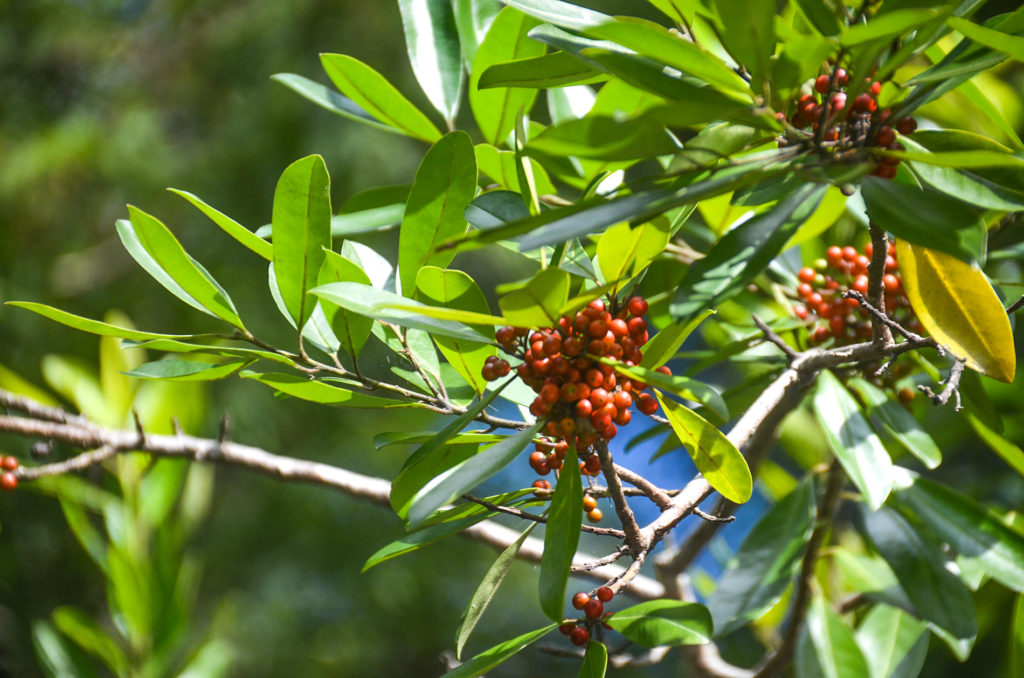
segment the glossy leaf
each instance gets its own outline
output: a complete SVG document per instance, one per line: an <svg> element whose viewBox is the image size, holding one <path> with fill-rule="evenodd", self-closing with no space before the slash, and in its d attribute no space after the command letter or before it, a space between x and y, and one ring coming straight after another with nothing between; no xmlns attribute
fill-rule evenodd
<svg viewBox="0 0 1024 678"><path fill-rule="evenodd" d="M441 306L476 313L489 314L488 304L481 290L470 276L460 271L446 270L431 266L425 266L419 270L416 280L417 298L435 307ZM460 339L438 336L434 340L441 352L458 373L480 394L485 390L486 384L481 371L488 357L496 355L496 350L492 343L467 342ZM477 325L476 329L486 336L488 328Z"/></svg>
<svg viewBox="0 0 1024 678"><path fill-rule="evenodd" d="M569 274L558 269L550 268L541 271L536 275L523 287L500 298L498 303L509 325L520 327L556 327L561 314L561 310L568 299L570 280Z"/></svg>
<svg viewBox="0 0 1024 678"><path fill-rule="evenodd" d="M373 323L372 319L352 312L325 299L321 299L320 304L325 319L341 346L349 356L356 357L371 334ZM325 259L317 280L318 286L339 282L348 282L369 285L370 279L357 264L337 253L332 251L324 251Z"/></svg>
<svg viewBox="0 0 1024 678"><path fill-rule="evenodd" d="M270 76L272 80L279 82L314 103L331 112L378 129L392 133L406 135L407 131L391 124L379 120L351 99L326 86L297 74L287 73L280 73Z"/></svg>
<svg viewBox="0 0 1024 678"><path fill-rule="evenodd" d="M544 88L555 88L567 85L587 83L608 79L605 74L564 52L555 52L539 56L523 58L496 63L487 67L478 80L477 87L482 90L499 87Z"/></svg>
<svg viewBox="0 0 1024 678"><path fill-rule="evenodd" d="M417 272L424 265L448 266L455 254L450 251L435 252L435 248L441 242L466 232L465 210L475 196L477 177L475 154L468 134L460 131L448 134L431 147L420 164L407 201L399 236L398 267L403 295L410 296L414 293Z"/></svg>
<svg viewBox="0 0 1024 678"><path fill-rule="evenodd" d="M581 523L583 491L580 479L580 470L574 445L570 445L552 498L545 528L544 543L539 580L539 596L542 610L552 621L561 621L564 617L567 584L573 557L578 546Z"/></svg>
<svg viewBox="0 0 1024 678"><path fill-rule="evenodd" d="M451 0L398 0L410 62L417 80L433 106L440 112L450 126L454 125L462 94L463 78L461 50L454 9Z"/></svg>
<svg viewBox="0 0 1024 678"><path fill-rule="evenodd" d="M85 332L102 336L111 336L140 341L175 339L187 340L202 335L166 334L141 331L75 315L53 307L34 302L10 301L4 303L8 305L28 310L67 326Z"/></svg>
<svg viewBox="0 0 1024 678"><path fill-rule="evenodd" d="M839 21L832 7L822 0L797 0L796 4L807 19L822 35L829 36L834 36L840 33L843 28Z"/></svg>
<svg viewBox="0 0 1024 678"><path fill-rule="evenodd" d="M692 603L663 599L649 601L615 612L606 620L610 626L631 641L644 647L655 647L661 645L686 645L703 644L709 642L713 634L712 620L707 608L697 603Z"/></svg>
<svg viewBox="0 0 1024 678"><path fill-rule="evenodd" d="M497 227L510 222L529 217L529 212L520 194L511 191L497 190L480 194L465 210L465 216L468 222L478 229L485 229Z"/></svg>
<svg viewBox="0 0 1024 678"><path fill-rule="evenodd" d="M689 336L707 317L714 315L715 311L711 309L706 309L686 321L675 323L659 330L643 348L643 357L639 365L647 369L654 370L671 360Z"/></svg>
<svg viewBox="0 0 1024 678"><path fill-rule="evenodd" d="M680 149L679 145L667 130L659 123L648 119L638 118L622 120L601 116L590 116L580 119L573 119L547 128L530 141L528 147L531 152L538 152L554 156L573 156L610 162L633 160L674 153Z"/></svg>
<svg viewBox="0 0 1024 678"><path fill-rule="evenodd" d="M273 255L274 273L280 295L289 314L298 327L302 327L313 313L314 301L305 293L317 285L317 278L324 260L324 249L331 249L330 222L331 218L330 181L323 159L314 154L294 162L282 173L275 190L273 208Z"/></svg>
<svg viewBox="0 0 1024 678"><path fill-rule="evenodd" d="M438 475L420 489L412 500L408 513L409 523L414 526L422 522L438 508L496 474L516 457L531 441L533 436L540 428L540 423L516 434L508 437Z"/></svg>
<svg viewBox="0 0 1024 678"><path fill-rule="evenodd" d="M517 162L516 153L512 151L500 150L494 146L485 143L474 146L477 159L479 171L518 195L522 192L519 174L523 166L522 162ZM537 195L554 194L558 193L544 167L534 159L526 157L529 162L530 171L533 175ZM520 196L519 201L526 205L524 198ZM520 161L525 158L520 153ZM529 216L528 212L523 216Z"/></svg>
<svg viewBox="0 0 1024 678"><path fill-rule="evenodd" d="M476 625L489 605L508 572L519 550L526 539L538 523L532 522L523 532L518 539L504 549L488 570L483 579L477 588L461 618L456 633L456 658L461 659L463 649Z"/></svg>
<svg viewBox="0 0 1024 678"><path fill-rule="evenodd" d="M432 122L379 73L369 66L352 57L341 54L321 54L321 62L327 74L338 89L374 118L408 135L429 143L437 141L442 135Z"/></svg>
<svg viewBox="0 0 1024 678"><path fill-rule="evenodd" d="M583 30L601 24L608 20L609 16L580 6L559 0L505 0L507 4L537 19L565 28L576 30Z"/></svg>
<svg viewBox="0 0 1024 678"><path fill-rule="evenodd" d="M386 399L335 386L323 381L318 381L286 373L266 372L262 373L243 371L240 376L260 382L273 388L278 392L304 400L332 406L366 408L419 407L418 403L414 402Z"/></svg>
<svg viewBox="0 0 1024 678"><path fill-rule="evenodd" d="M862 183L862 194L869 218L877 225L895 234L898 238L944 252L967 262L975 261L983 257L985 238L985 228L976 212L964 203L936 192L923 190L913 186L868 176Z"/></svg>
<svg viewBox="0 0 1024 678"><path fill-rule="evenodd" d="M972 428L982 441L1020 475L1024 477L1024 450L1011 442L984 424L981 419L971 412L965 412Z"/></svg>
<svg viewBox="0 0 1024 678"><path fill-rule="evenodd" d="M814 211L825 192L825 187L813 184L804 184L772 209L745 222L727 232L711 249L705 257L696 261L690 266L679 285L670 310L673 317L687 319L707 308L716 306L740 292L755 278L782 249L799 227Z"/></svg>
<svg viewBox="0 0 1024 678"><path fill-rule="evenodd" d="M719 0L715 5L717 12L717 19L721 28L719 35L722 42L734 59L739 64L758 81L762 78L768 79L771 69L771 58L775 51L775 36L774 29L776 8L767 3L749 3L744 0Z"/></svg>
<svg viewBox="0 0 1024 678"><path fill-rule="evenodd" d="M529 112L537 94L536 90L515 88L481 89L480 84L481 75L491 66L499 63L544 55L544 45L528 38L527 33L539 22L513 8L505 7L496 17L478 50L473 64L469 87L469 99L474 116L485 140L496 147L502 145L513 128L519 111Z"/></svg>
<svg viewBox="0 0 1024 678"><path fill-rule="evenodd" d="M186 191L171 188L170 191L186 199L211 219L214 223L240 243L268 261L272 259L272 245L268 242L254 233L244 226L209 205L193 194Z"/></svg>
<svg viewBox="0 0 1024 678"><path fill-rule="evenodd" d="M941 451L914 416L903 407L891 399L879 388L860 378L849 380L848 385L860 398L865 405L866 413L876 431L897 443L902 448L922 461L929 469L938 467L942 460Z"/></svg>
<svg viewBox="0 0 1024 678"><path fill-rule="evenodd" d="M927 533L917 529L893 510L884 507L876 511L862 511L862 518L867 534L879 552L889 564L914 607L919 618L932 623L952 634L958 640L972 642L978 631L971 593L961 579L950 571L950 558L943 553L941 544Z"/></svg>
<svg viewBox="0 0 1024 678"><path fill-rule="evenodd" d="M871 21L849 28L841 38L841 43L847 47L871 42L891 40L904 33L918 27L928 21L935 18L940 14L940 10L934 9L899 9L888 12L877 17L873 17Z"/></svg>
<svg viewBox="0 0 1024 678"><path fill-rule="evenodd" d="M375 188L360 192L350 197L331 221L331 232L334 237L382 230L400 224L410 188L409 184Z"/></svg>
<svg viewBox="0 0 1024 678"><path fill-rule="evenodd" d="M989 209L1010 210L1024 209L1024 190L1017 191L989 180L976 173L912 160L910 166L917 177L924 183L939 192L976 206ZM910 150L926 153L925 149L909 139L905 139L901 142ZM976 151L966 151L971 154Z"/></svg>
<svg viewBox="0 0 1024 678"><path fill-rule="evenodd" d="M245 328L232 302L225 291L198 262L192 259L167 227L158 220L132 206L128 206L130 221L118 220L116 226L119 237L133 259L170 292L193 307L210 315L221 319L241 329Z"/></svg>
<svg viewBox="0 0 1024 678"><path fill-rule="evenodd" d="M892 462L882 443L860 411L856 402L840 381L827 369L820 374L813 399L813 408L831 449L873 510L880 507L892 489Z"/></svg>
<svg viewBox="0 0 1024 678"><path fill-rule="evenodd" d="M796 657L796 674L799 678L872 678L864 657L856 643L853 633L831 609L825 599L819 595L814 598L807 612L805 629L798 642Z"/></svg>
<svg viewBox="0 0 1024 678"><path fill-rule="evenodd" d="M612 365L618 373L684 399L700 403L706 406L714 416L717 421L724 423L729 420L729 411L723 398L715 389L695 379L682 375L666 375L651 369L638 366L631 367L619 362L604 358L600 361Z"/></svg>
<svg viewBox="0 0 1024 678"><path fill-rule="evenodd" d="M598 641L593 640L588 643L578 674L578 678L604 678L607 669L608 659L608 651L604 644Z"/></svg>
<svg viewBox="0 0 1024 678"><path fill-rule="evenodd" d="M484 652L475 656L469 661L446 673L442 678L475 678L487 672L556 628L557 624L553 623L542 628L521 635L517 637L499 644Z"/></svg>
<svg viewBox="0 0 1024 678"><path fill-rule="evenodd" d="M913 516L963 556L976 560L988 575L1017 592L1024 592L1024 535L1005 524L969 497L948 487L920 477L904 470L898 477L899 482L894 497L898 509Z"/></svg>
<svg viewBox="0 0 1024 678"><path fill-rule="evenodd" d="M760 617L779 601L798 570L812 530L816 511L814 485L806 480L766 512L751 530L727 565L707 603L717 634L723 636Z"/></svg>
<svg viewBox="0 0 1024 678"><path fill-rule="evenodd" d="M950 17L947 21L948 25L962 34L967 38L975 42L986 46L1003 53L1018 61L1024 61L1024 37L1010 35L1004 32L982 26L958 17Z"/></svg>
<svg viewBox="0 0 1024 678"><path fill-rule="evenodd" d="M855 633L855 638L869 666L871 678L917 678L927 654L929 638L925 624L898 608L887 605L875 605L868 612Z"/></svg>
<svg viewBox="0 0 1024 678"><path fill-rule="evenodd" d="M176 360L163 360L142 364L129 371L124 372L127 376L145 379L158 379L168 381L206 381L224 378L255 362L255 358L249 359L230 360L222 363Z"/></svg>
<svg viewBox="0 0 1024 678"><path fill-rule="evenodd" d="M977 268L941 252L900 240L897 244L897 253L904 290L919 320L931 336L957 356L967 361L967 366L991 377L1008 383L1014 380L1016 362L1013 337L1008 317L1001 302L983 272Z"/></svg>
<svg viewBox="0 0 1024 678"><path fill-rule="evenodd" d="M457 30L462 53L462 57L467 68L471 68L477 51L489 28L502 6L497 0L454 0L455 16Z"/></svg>
<svg viewBox="0 0 1024 678"><path fill-rule="evenodd" d="M648 266L654 258L662 252L670 237L667 223L649 221L632 228L626 223L619 224L605 231L597 242L597 258L605 281L627 280L636 276Z"/></svg>
<svg viewBox="0 0 1024 678"><path fill-rule="evenodd" d="M656 392L657 397L675 434L688 451L698 470L716 491L734 503L744 503L750 498L752 491L752 478L746 461L731 441L714 426L685 406L663 397Z"/></svg>

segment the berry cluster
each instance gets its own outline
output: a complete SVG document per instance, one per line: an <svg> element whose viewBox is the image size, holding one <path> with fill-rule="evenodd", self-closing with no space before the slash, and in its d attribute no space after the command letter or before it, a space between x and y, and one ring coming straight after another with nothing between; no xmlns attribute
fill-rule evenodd
<svg viewBox="0 0 1024 678"><path fill-rule="evenodd" d="M15 472L19 467L19 461L16 457L10 456L0 456L0 469L3 469L0 473L0 490L7 491L13 491L18 485L18 477Z"/></svg>
<svg viewBox="0 0 1024 678"><path fill-rule="evenodd" d="M591 630L597 623L601 623L604 628L610 629L605 620L612 614L604 612L604 604L610 602L615 595L613 590L607 586L603 586L597 589L593 596L584 592L579 592L574 595L571 602L574 608L583 612L584 616L576 621L567 621L559 626L559 631L568 637L573 644L579 646L586 646L592 634Z"/></svg>
<svg viewBox="0 0 1024 678"><path fill-rule="evenodd" d="M844 299L842 295L848 288L866 295L868 290L868 267L872 253L872 244L868 243L863 254L852 246L842 247L834 245L827 249L827 259L816 260L813 267L805 267L799 271L797 293L805 302L793 307L794 314L801 319L807 319L813 314L825 322L814 325L810 333L811 342L820 343L832 338L840 345L868 339L873 335L869 313L854 299ZM903 289L893 245L889 243L882 280L886 313L895 320L915 332L922 331Z"/></svg>
<svg viewBox="0 0 1024 678"><path fill-rule="evenodd" d="M870 146L891 150L905 150L897 140L896 131L903 135L911 135L917 128L917 120L908 116L891 122L891 109L880 109L877 98L882 88L881 83L865 78L867 89L854 97L852 103L848 102L847 88L851 76L842 68L837 68L832 72L818 76L813 85L813 91L803 94L795 103L795 109L789 117L790 123L799 130L811 129L822 148L838 153L849 150ZM900 159L883 156L871 174L888 179L895 177ZM783 113L778 113L779 120L786 118Z"/></svg>

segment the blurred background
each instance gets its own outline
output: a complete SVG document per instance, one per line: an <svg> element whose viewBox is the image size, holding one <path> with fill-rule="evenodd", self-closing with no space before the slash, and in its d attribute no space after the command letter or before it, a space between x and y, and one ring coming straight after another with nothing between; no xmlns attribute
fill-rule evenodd
<svg viewBox="0 0 1024 678"><path fill-rule="evenodd" d="M268 79L275 72L293 72L326 83L317 55L323 51L348 53L375 67L424 110L430 110L407 61L396 2L171 0L0 1L0 301L31 299L96 319L117 308L141 328L167 332L215 330L215 322L172 298L129 258L112 228L129 202L160 218L226 287L259 336L286 337L267 312L266 267L166 187L188 190L253 230L269 221L274 186L282 169L300 156L320 152L330 168L335 206L362 188L410 182L425 147L333 116ZM200 656L236 676L440 676L439 651L452 647L460 613L495 555L488 547L456 539L360 574L364 560L403 531L393 513L323 489L282 483L237 469L216 469L204 477L169 466L166 475L193 493L194 526L167 543L151 524L145 547L131 554L153 602L173 598L183 615L164 656L141 675L175 675ZM65 520L80 515L45 492L23 492L0 497L0 676L60 675L60 661L69 661L71 675L108 675L48 630L88 623L63 610L72 605L103 633L128 637L138 628L120 595L88 552L89 534L118 541L117 515L146 516L142 501L104 509L104 517L73 533ZM404 412L396 427L394 415L330 410L295 401L275 401L267 388L235 378L208 388L145 392L117 383L115 366L139 357L112 357L108 349L104 376L94 378L110 404L112 387L126 389L154 413L177 414L195 434L214 436L223 413L231 414L232 439L284 454L335 462L359 472L392 478L409 450L376 450L371 439L381 430L416 430L435 425L426 415ZM59 391L70 370L97 371L99 340L10 307L0 307L0 364L7 387L21 379ZM518 562L469 645L473 652L545 623L534 599L536 568ZM1020 70L1013 79L993 81L1005 91L1005 115L1021 129ZM998 465L959 465L964 481L982 487L997 483ZM528 652L492 675L521 675L539 659ZM546 675L576 675L577 662L544 660ZM26 457L28 442L0 439L0 452ZM678 675L678 666L669 661L643 675ZM180 602L180 572L191 572L188 601ZM589 5L612 12L636 3L593 2ZM1020 500L1020 482L1000 491L1009 500ZM394 245L388 235L366 243L385 249ZM686 476L690 467L677 464L664 472ZM994 602L993 625L1009 612ZM106 412L115 420L125 415L111 404ZM68 388L63 401L81 405ZM187 415L170 406L188 401ZM936 677L956 668L932 667ZM142 472L125 467L121 479ZM477 273L488 267L466 262Z"/></svg>

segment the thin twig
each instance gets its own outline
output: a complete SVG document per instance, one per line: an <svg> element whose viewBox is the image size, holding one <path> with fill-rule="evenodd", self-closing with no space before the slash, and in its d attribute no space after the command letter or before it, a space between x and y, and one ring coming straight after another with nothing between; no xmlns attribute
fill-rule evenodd
<svg viewBox="0 0 1024 678"><path fill-rule="evenodd" d="M642 476L619 465L614 464L614 469L617 476L623 480L633 485L643 495L651 499L657 506L663 510L667 508L671 503L671 496L665 491L655 485ZM629 488L623 488L623 494L634 494L629 492Z"/></svg>
<svg viewBox="0 0 1024 678"><path fill-rule="evenodd" d="M693 514L710 523L730 523L736 520L735 516L731 515L723 516L709 514L698 507L694 507Z"/></svg>
<svg viewBox="0 0 1024 678"><path fill-rule="evenodd" d="M517 508L500 505L481 498L478 498L468 494L463 494L462 498L468 501L478 504L492 511L498 512L524 519L540 523L548 523L547 516L530 513ZM623 531L612 528L605 528L585 524L581 524L580 530L586 532L604 536L610 536L619 539L624 539L625 535Z"/></svg>
<svg viewBox="0 0 1024 678"><path fill-rule="evenodd" d="M761 331L764 335L766 340L777 346L792 362L800 356L795 349L790 346L762 320L756 314L752 314L752 318L754 323Z"/></svg>
<svg viewBox="0 0 1024 678"><path fill-rule="evenodd" d="M940 383L945 385L942 391L938 393L926 385L918 385L917 389L929 397L934 404L939 406L944 405L948 402L951 396L954 397L954 411L958 412L962 410L961 397L959 391L959 386L966 363L963 359L956 359L951 367L949 376Z"/></svg>
<svg viewBox="0 0 1024 678"><path fill-rule="evenodd" d="M1022 297L1008 307L1006 310L1008 314L1012 314L1024 306L1024 294Z"/></svg>
<svg viewBox="0 0 1024 678"><path fill-rule="evenodd" d="M622 492L622 486L606 443L603 439L599 439L595 447L601 463L602 471L606 480L609 493L623 528L625 540L633 555L638 554L646 547L635 517Z"/></svg>
<svg viewBox="0 0 1024 678"><path fill-rule="evenodd" d="M869 231L872 243L872 255L868 268L868 302L878 313L871 313L871 318L874 342L881 345L892 344L891 327L880 319L889 317L885 312L884 289L883 279L888 251L888 241L885 230L873 224L869 224Z"/></svg>

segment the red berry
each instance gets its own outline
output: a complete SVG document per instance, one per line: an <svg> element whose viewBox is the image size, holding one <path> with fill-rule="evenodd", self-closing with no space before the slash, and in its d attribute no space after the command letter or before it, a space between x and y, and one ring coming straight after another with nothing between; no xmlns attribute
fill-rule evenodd
<svg viewBox="0 0 1024 678"><path fill-rule="evenodd" d="M829 75L821 75L816 79L814 89L820 93L824 94L828 92L830 87L830 82L831 80Z"/></svg>
<svg viewBox="0 0 1024 678"><path fill-rule="evenodd" d="M843 250L839 247L834 245L827 248L827 257L830 263L834 265L843 258Z"/></svg>
<svg viewBox="0 0 1024 678"><path fill-rule="evenodd" d="M811 283L815 278L817 274L813 268L805 267L799 270L798 279L802 282L807 283Z"/></svg>
<svg viewBox="0 0 1024 678"><path fill-rule="evenodd" d="M580 647L585 646L589 642L590 636L589 631L585 628L577 626L570 633L569 637L571 642L575 645Z"/></svg>
<svg viewBox="0 0 1024 678"><path fill-rule="evenodd" d="M883 126L878 131L875 138L875 141L878 146L885 147L892 145L895 141L895 134L890 126Z"/></svg>
<svg viewBox="0 0 1024 678"><path fill-rule="evenodd" d="M627 324L630 334L634 336L640 335L647 331L647 322L641 317L634 317L629 320Z"/></svg>
<svg viewBox="0 0 1024 678"><path fill-rule="evenodd" d="M601 469L601 464L600 459L597 454L593 454L585 459L585 468L593 474L597 474Z"/></svg>
<svg viewBox="0 0 1024 678"><path fill-rule="evenodd" d="M625 410L632 405L632 398L631 394L622 390L614 392L613 399L613 403L616 408L620 410Z"/></svg>
<svg viewBox="0 0 1024 678"><path fill-rule="evenodd" d="M595 508L587 513L587 520L593 523L598 523L602 521L603 515L602 511L598 508Z"/></svg>
<svg viewBox="0 0 1024 678"><path fill-rule="evenodd" d="M896 128L902 135L909 135L915 132L917 128L917 122L915 118L907 116L899 119L896 123Z"/></svg>
<svg viewBox="0 0 1024 678"><path fill-rule="evenodd" d="M546 480L539 479L534 481L532 485L535 488L541 490L550 490L552 485Z"/></svg>
<svg viewBox="0 0 1024 678"><path fill-rule="evenodd" d="M592 619L596 619L602 616L604 611L604 606L601 600L595 598L591 598L584 607L584 612L586 616Z"/></svg>
<svg viewBox="0 0 1024 678"><path fill-rule="evenodd" d="M565 622L558 627L560 633L564 635L569 636L572 632L577 626L575 622Z"/></svg>
<svg viewBox="0 0 1024 678"><path fill-rule="evenodd" d="M0 474L0 490L7 491L13 491L17 486L19 482L17 476L12 472L6 471Z"/></svg>
<svg viewBox="0 0 1024 678"><path fill-rule="evenodd" d="M636 296L629 299L627 303L627 307L631 315L638 317L645 315L649 309L649 303L642 297Z"/></svg>
<svg viewBox="0 0 1024 678"><path fill-rule="evenodd" d="M875 81L870 84L869 89L871 93L875 96L879 95L882 87L880 82Z"/></svg>
<svg viewBox="0 0 1024 678"><path fill-rule="evenodd" d="M877 108L877 103L870 93L865 92L858 95L855 99L853 105L853 110L859 113L869 113L874 112Z"/></svg>
<svg viewBox="0 0 1024 678"><path fill-rule="evenodd" d="M799 319L804 320L809 316L809 312L805 305L796 305L792 308L794 313Z"/></svg>
<svg viewBox="0 0 1024 678"><path fill-rule="evenodd" d="M612 600L614 596L614 591L610 587L606 586L602 586L597 590L596 594L599 600L606 603Z"/></svg>
<svg viewBox="0 0 1024 678"><path fill-rule="evenodd" d="M583 610L586 605L590 600L590 596L584 592L577 592L573 597L571 603L574 608L579 610Z"/></svg>
<svg viewBox="0 0 1024 678"><path fill-rule="evenodd" d="M588 309L595 312L600 313L604 312L606 307L604 301L601 299L595 299L588 304Z"/></svg>
<svg viewBox="0 0 1024 678"><path fill-rule="evenodd" d="M593 403L588 399L581 399L576 402L575 411L577 416L584 419L588 419L591 415L593 411Z"/></svg>
<svg viewBox="0 0 1024 678"><path fill-rule="evenodd" d="M620 318L615 318L608 325L610 330L616 338L625 337L629 334L628 325L626 321Z"/></svg>
<svg viewBox="0 0 1024 678"><path fill-rule="evenodd" d="M906 387L897 392L897 397L901 403L908 404L914 400L916 396L916 393L914 389Z"/></svg>
<svg viewBox="0 0 1024 678"><path fill-rule="evenodd" d="M847 96L845 92L839 92L834 94L832 98L832 108L833 112L838 112L844 109L846 105L847 101Z"/></svg>
<svg viewBox="0 0 1024 678"><path fill-rule="evenodd" d="M849 79L849 75L847 71L843 68L839 68L836 72L836 78L837 82L840 86L844 86L848 83Z"/></svg>
<svg viewBox="0 0 1024 678"><path fill-rule="evenodd" d="M19 460L15 457L11 456L7 456L0 462L0 466L3 470L10 471L15 471L19 466Z"/></svg>
<svg viewBox="0 0 1024 678"><path fill-rule="evenodd" d="M641 393L637 401L637 408L643 413L647 415L652 415L658 410L658 403L655 397L647 393Z"/></svg>
<svg viewBox="0 0 1024 678"><path fill-rule="evenodd" d="M584 495L582 504L584 512L588 512L596 508L598 504L596 498L591 495Z"/></svg>

